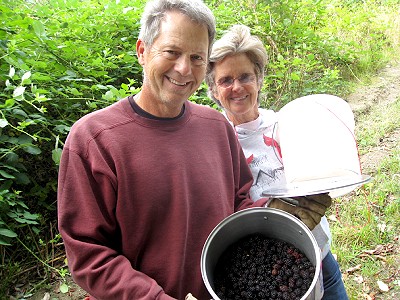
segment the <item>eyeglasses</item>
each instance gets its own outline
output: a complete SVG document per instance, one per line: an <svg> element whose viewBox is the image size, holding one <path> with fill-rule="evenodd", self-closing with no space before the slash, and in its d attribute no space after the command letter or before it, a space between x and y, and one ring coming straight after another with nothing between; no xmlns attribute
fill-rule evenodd
<svg viewBox="0 0 400 300"><path fill-rule="evenodd" d="M256 76L253 74L245 73L235 78L229 76L220 78L216 83L219 86L226 89L231 88L236 80L237 80L243 85L248 84L256 82L255 81Z"/></svg>

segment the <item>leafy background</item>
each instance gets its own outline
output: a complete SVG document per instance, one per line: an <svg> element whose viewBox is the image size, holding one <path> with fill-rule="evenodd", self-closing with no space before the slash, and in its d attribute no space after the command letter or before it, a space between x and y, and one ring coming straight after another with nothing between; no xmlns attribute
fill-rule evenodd
<svg viewBox="0 0 400 300"><path fill-rule="evenodd" d="M83 115L103 107L140 90L142 71L136 57L135 46L144 1L132 0L103 1L79 0L1 0L0 5L0 253L0 296L14 293L17 284L26 281L45 283L57 278L63 278L68 274L62 242L57 230L56 201L58 165L64 141L72 124ZM269 56L269 62L263 90L262 106L277 109L299 96L314 93L329 93L344 96L350 92L354 84L370 76L395 57L399 50L400 30L400 1L348 0L293 0L271 1L243 0L235 1L211 0L206 2L216 15L219 35L232 24L241 23L249 26L265 43ZM206 96L204 83L190 100L216 108Z"/></svg>

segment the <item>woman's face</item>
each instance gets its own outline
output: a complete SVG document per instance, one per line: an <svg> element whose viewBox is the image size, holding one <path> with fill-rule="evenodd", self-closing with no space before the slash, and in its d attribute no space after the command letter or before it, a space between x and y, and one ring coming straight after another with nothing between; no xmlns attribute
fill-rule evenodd
<svg viewBox="0 0 400 300"><path fill-rule="evenodd" d="M219 100L222 106L226 112L229 119L236 125L248 122L254 120L258 117L258 104L257 100L260 87L255 71L255 67L246 54L237 54L225 57L222 61L215 63L214 76L215 84L216 88L214 92L214 97Z"/></svg>

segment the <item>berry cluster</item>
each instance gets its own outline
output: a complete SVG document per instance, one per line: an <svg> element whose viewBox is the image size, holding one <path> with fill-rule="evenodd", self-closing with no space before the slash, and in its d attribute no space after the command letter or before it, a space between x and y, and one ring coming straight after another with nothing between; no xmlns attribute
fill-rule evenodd
<svg viewBox="0 0 400 300"><path fill-rule="evenodd" d="M221 300L248 299L281 299L286 300L301 299L311 285L315 272L315 268L306 256L295 247L288 243L280 240L268 238L261 234L251 234L239 240L227 248L218 260L214 273L214 290Z"/></svg>

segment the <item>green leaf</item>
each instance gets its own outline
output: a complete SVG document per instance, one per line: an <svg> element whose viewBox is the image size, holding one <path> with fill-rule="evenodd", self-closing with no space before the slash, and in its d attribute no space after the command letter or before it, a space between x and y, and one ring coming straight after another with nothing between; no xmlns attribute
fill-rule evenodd
<svg viewBox="0 0 400 300"><path fill-rule="evenodd" d="M53 150L52 151L52 158L56 165L59 165L62 153L62 149L58 148Z"/></svg>
<svg viewBox="0 0 400 300"><path fill-rule="evenodd" d="M35 32L35 33L39 39L44 40L42 39L47 39L44 25L39 21L38 20L34 20L33 23L33 28Z"/></svg>
<svg viewBox="0 0 400 300"><path fill-rule="evenodd" d="M13 245L9 243L2 239L1 238L0 236L0 245L6 246L10 246Z"/></svg>
<svg viewBox="0 0 400 300"><path fill-rule="evenodd" d="M13 99L7 99L4 104L0 105L0 108L8 108L13 106L15 102L15 100Z"/></svg>
<svg viewBox="0 0 400 300"><path fill-rule="evenodd" d="M15 217L14 220L20 223L25 224L36 224L34 225L39 224L35 221L23 218L17 217Z"/></svg>
<svg viewBox="0 0 400 300"><path fill-rule="evenodd" d="M21 117L27 118L28 116L24 110L20 109L13 109L13 114L16 115L23 116Z"/></svg>
<svg viewBox="0 0 400 300"><path fill-rule="evenodd" d="M11 238L17 237L17 234L15 232L5 228L0 228L0 235L5 236Z"/></svg>
<svg viewBox="0 0 400 300"><path fill-rule="evenodd" d="M296 57L296 58L293 59L292 64L295 66L297 66L301 64L302 63L302 59Z"/></svg>
<svg viewBox="0 0 400 300"><path fill-rule="evenodd" d="M4 171L5 170L0 170L0 175L5 178L9 179L13 179L16 178L12 175Z"/></svg>
<svg viewBox="0 0 400 300"><path fill-rule="evenodd" d="M48 75L38 73L35 73L32 75L32 79L36 81L48 81L52 80L52 77Z"/></svg>
<svg viewBox="0 0 400 300"><path fill-rule="evenodd" d="M29 145L24 147L23 148L24 151L33 155L37 155L41 153L40 147L39 149L37 146L33 145Z"/></svg>
<svg viewBox="0 0 400 300"><path fill-rule="evenodd" d="M289 19L284 19L283 22L284 26L286 27L290 25L291 25L292 21Z"/></svg>
<svg viewBox="0 0 400 300"><path fill-rule="evenodd" d="M32 138L29 136L24 134L18 137L18 143L21 144L30 144L32 142Z"/></svg>
<svg viewBox="0 0 400 300"><path fill-rule="evenodd" d="M25 185L30 183L31 181L29 176L25 173L18 173L15 175L16 181L17 183L21 184L25 184Z"/></svg>
<svg viewBox="0 0 400 300"><path fill-rule="evenodd" d="M301 79L298 73L294 72L292 72L291 75L291 79L295 81L299 81Z"/></svg>
<svg viewBox="0 0 400 300"><path fill-rule="evenodd" d="M39 216L38 214L32 214L27 211L25 211L23 215L26 219L32 220L36 220L40 217Z"/></svg>
<svg viewBox="0 0 400 300"><path fill-rule="evenodd" d="M68 292L69 290L69 288L67 284L66 283L62 283L60 286L60 292L64 294Z"/></svg>
<svg viewBox="0 0 400 300"><path fill-rule="evenodd" d="M112 91L108 91L101 97L104 97L102 98L110 101L114 99L115 97L114 93Z"/></svg>
<svg viewBox="0 0 400 300"><path fill-rule="evenodd" d="M80 92L75 88L71 88L69 91L75 96L80 96L83 94Z"/></svg>
<svg viewBox="0 0 400 300"><path fill-rule="evenodd" d="M66 134L70 131L71 127L70 126L62 125L56 125L54 128L56 131L61 133Z"/></svg>
<svg viewBox="0 0 400 300"><path fill-rule="evenodd" d="M17 162L19 157L15 152L9 151L6 155L5 157L7 162L9 163L13 163Z"/></svg>

